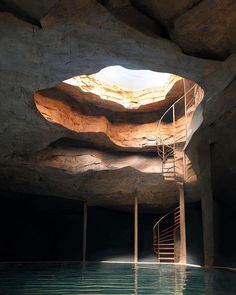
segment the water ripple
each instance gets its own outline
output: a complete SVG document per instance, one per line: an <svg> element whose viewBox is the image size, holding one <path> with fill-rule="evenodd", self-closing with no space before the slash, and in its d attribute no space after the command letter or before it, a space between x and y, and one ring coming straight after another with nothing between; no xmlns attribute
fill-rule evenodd
<svg viewBox="0 0 236 295"><path fill-rule="evenodd" d="M98 294L115 294L119 295L126 294L146 294L150 295L155 294L173 294L177 295L182 294L193 295L197 294L222 295L229 294L236 295L236 274L228 271L203 269L182 266L160 265L140 265L136 267L131 264L115 264L89 263L84 266L79 264L0 264L0 295L52 295L61 294L65 295L74 294Z"/></svg>

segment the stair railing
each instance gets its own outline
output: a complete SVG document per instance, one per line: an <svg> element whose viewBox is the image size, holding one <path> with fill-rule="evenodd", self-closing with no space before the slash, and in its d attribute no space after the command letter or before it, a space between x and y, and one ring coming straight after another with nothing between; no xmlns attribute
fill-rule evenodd
<svg viewBox="0 0 236 295"><path fill-rule="evenodd" d="M158 262L162 263L163 262L178 262L176 257L178 257L177 252L176 245L176 231L180 226L180 210L178 206L177 208L166 214L157 221L153 228L153 242L154 252L156 253L158 260Z"/></svg>
<svg viewBox="0 0 236 295"><path fill-rule="evenodd" d="M183 183L183 182L188 180L188 168L191 167L191 163L188 159L184 152L184 147L190 132L190 126L193 114L203 97L203 90L195 83L187 92L185 79L183 79L183 90L184 94L171 105L163 114L158 123L158 135L156 143L157 145L157 152L162 161L162 173L166 180L172 180ZM158 262L179 262L180 253L178 247L177 239L180 238L180 234L179 230L180 224L180 210L178 206L172 211L166 214L156 222L153 228L153 240L154 252L157 254ZM170 123L163 123L164 120L168 122Z"/></svg>
<svg viewBox="0 0 236 295"><path fill-rule="evenodd" d="M156 140L157 152L162 161L162 173L167 180L176 180L174 181L185 180L186 182L187 176L187 172L188 160L184 153L182 148L181 153L180 151L181 156L179 158L176 152L176 147L180 145L184 146L189 134L190 126L191 121L193 113L201 101L203 97L203 92L200 87L195 83L190 89L186 91L186 86L185 79L183 79L183 86L184 94L169 107L164 113L159 120L157 130L158 136ZM182 110L183 116L176 120L176 110L181 113ZM171 118L172 127L170 127L170 123L163 123L165 118ZM167 129L167 132L164 130Z"/></svg>

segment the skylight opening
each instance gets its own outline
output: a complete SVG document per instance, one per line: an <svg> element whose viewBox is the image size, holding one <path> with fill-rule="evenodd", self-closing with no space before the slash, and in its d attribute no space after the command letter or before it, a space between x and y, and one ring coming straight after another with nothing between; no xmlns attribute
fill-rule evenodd
<svg viewBox="0 0 236 295"><path fill-rule="evenodd" d="M84 75L73 77L63 82L74 87L79 87L80 91L97 95L101 100L110 101L123 106L125 109L134 110L138 109L141 107L146 106L165 100L167 94L177 81L182 80L181 77L168 73L155 72L150 70L131 70L118 65L107 67L92 75Z"/></svg>
<svg viewBox="0 0 236 295"><path fill-rule="evenodd" d="M114 84L121 87L121 88L126 89L132 91L139 91L144 89L151 88L164 87L166 83L170 80L171 74L165 73L156 72L149 70L135 70L127 69L121 66L117 65L115 66L110 66L105 68L101 70L97 73L92 76L96 78L95 79L101 82Z"/></svg>

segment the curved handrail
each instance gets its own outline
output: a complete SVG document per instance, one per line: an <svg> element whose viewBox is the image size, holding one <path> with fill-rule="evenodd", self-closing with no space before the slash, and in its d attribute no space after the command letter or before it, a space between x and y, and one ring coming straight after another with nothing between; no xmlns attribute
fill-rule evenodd
<svg viewBox="0 0 236 295"><path fill-rule="evenodd" d="M164 117L173 107L174 106L182 99L185 98L186 95L195 88L198 84L196 83L185 93L176 101L167 109L161 117L158 122L158 131L160 126L160 125L162 121L162 120Z"/></svg>
<svg viewBox="0 0 236 295"><path fill-rule="evenodd" d="M153 232L155 232L155 230L158 224L160 224L161 221L169 215L173 213L178 209L179 209L179 206L177 207L171 211L166 214L157 221L153 227Z"/></svg>
<svg viewBox="0 0 236 295"><path fill-rule="evenodd" d="M153 245L154 251L156 254L159 262L166 261L166 260L170 261L171 260L175 261L175 246L171 246L175 243L175 231L179 226L180 207L179 206L167 213L158 220L153 227ZM171 218L171 216L174 218L169 220L172 222L172 225L164 229L163 228L162 230L160 225L163 220L169 218L167 217ZM168 250L170 251L165 251Z"/></svg>
<svg viewBox="0 0 236 295"><path fill-rule="evenodd" d="M196 83L192 86L186 92L185 78L183 81L184 94L173 103L163 114L160 118L157 124L157 130L156 141L157 153L162 160L162 174L170 178L175 180L180 178L186 180L187 171L186 164L186 158L182 149L183 168L179 169L177 166L177 161L179 161L179 157L176 152L177 143L181 143L186 142L189 134L189 128L193 113L201 101L203 97L203 92L201 88L198 90L199 85ZM177 104L181 102L178 107L183 107L184 111L185 122L180 126L176 117ZM168 127L166 131L165 128L161 129L163 124L164 127L163 119L165 116L170 114L172 111L172 118L170 124L166 125L172 125L172 129ZM189 96L188 94L192 91L194 92ZM171 167L167 167L171 164ZM182 101L184 104L182 106Z"/></svg>

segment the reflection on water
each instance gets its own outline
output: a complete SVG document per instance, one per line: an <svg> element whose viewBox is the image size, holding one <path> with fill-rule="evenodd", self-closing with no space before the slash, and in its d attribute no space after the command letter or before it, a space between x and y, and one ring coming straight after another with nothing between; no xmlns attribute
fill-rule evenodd
<svg viewBox="0 0 236 295"><path fill-rule="evenodd" d="M236 294L236 274L232 272L217 270L208 270L183 266L163 265L147 265L115 264L89 263L84 266L80 264L29 264L25 265L15 264L0 264L0 295L15 295L22 294L27 295L44 294L48 295L53 294L120 294L146 294L150 295L155 294L174 294L178 295L183 294L223 294Z"/></svg>

